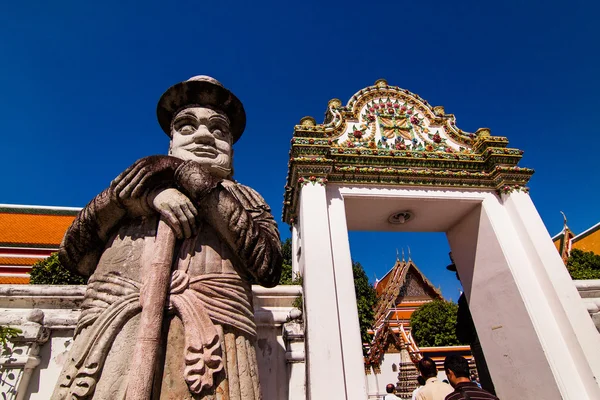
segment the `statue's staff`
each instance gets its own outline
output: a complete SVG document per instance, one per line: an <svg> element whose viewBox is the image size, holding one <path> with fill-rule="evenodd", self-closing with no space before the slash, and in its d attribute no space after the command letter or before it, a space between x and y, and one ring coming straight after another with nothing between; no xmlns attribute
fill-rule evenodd
<svg viewBox="0 0 600 400"><path fill-rule="evenodd" d="M135 373L129 375L130 381L128 382L126 400L146 400L150 399L160 343L163 318L166 300L170 284L171 270L176 239L175 233L162 217L159 221L151 259L143 261L142 286L140 294L140 300L142 308L137 340L131 365Z"/></svg>

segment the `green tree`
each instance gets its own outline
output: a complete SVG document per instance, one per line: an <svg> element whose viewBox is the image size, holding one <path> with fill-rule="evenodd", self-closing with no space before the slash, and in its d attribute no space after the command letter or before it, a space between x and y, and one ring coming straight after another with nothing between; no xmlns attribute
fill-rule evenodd
<svg viewBox="0 0 600 400"><path fill-rule="evenodd" d="M600 256L590 251L589 252L585 252L578 249L573 249L567 261L567 269L573 279L600 279Z"/></svg>
<svg viewBox="0 0 600 400"><path fill-rule="evenodd" d="M442 300L434 300L423 305L412 313L410 322L412 335L418 345L423 347L442 346L449 346L461 344L457 338L455 332L455 327L457 319L458 305L454 303Z"/></svg>
<svg viewBox="0 0 600 400"><path fill-rule="evenodd" d="M282 251L283 259L282 272L281 277L279 283L281 285L289 285L296 284L293 274L292 267L292 246L291 239L289 238L282 242Z"/></svg>
<svg viewBox="0 0 600 400"><path fill-rule="evenodd" d="M64 285L75 285L86 284L87 279L66 269L60 262L58 258L58 253L54 253L50 256L34 264L30 273L30 284L41 284Z"/></svg>
<svg viewBox="0 0 600 400"><path fill-rule="evenodd" d="M370 342L371 338L366 330L371 329L374 321L374 310L377 300L376 292L374 288L370 283L362 265L358 262L353 261L352 266L355 290L357 302L360 330L362 342Z"/></svg>

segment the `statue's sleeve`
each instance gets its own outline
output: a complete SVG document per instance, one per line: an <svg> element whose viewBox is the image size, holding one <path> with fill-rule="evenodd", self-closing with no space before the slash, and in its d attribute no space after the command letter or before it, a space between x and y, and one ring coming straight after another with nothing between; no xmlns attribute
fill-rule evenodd
<svg viewBox="0 0 600 400"><path fill-rule="evenodd" d="M179 183L185 191L196 203L203 217L217 232L237 254L258 283L266 287L273 287L279 282L282 262L281 244L278 230L270 209L262 197L255 191L249 187L226 180L218 180L210 176L199 164L187 162L177 173Z"/></svg>
<svg viewBox="0 0 600 400"><path fill-rule="evenodd" d="M182 160L168 156L148 156L137 161L114 180L109 187L93 199L79 214L64 236L59 252L59 259L64 266L81 275L88 276L93 273L111 232L123 218L149 215L154 212L148 203L148 198L151 192L157 189L175 186L174 174L177 167L183 164ZM134 183L139 176L145 177L136 183L136 189L141 188L141 194L123 199L119 199L116 192L119 182Z"/></svg>
<svg viewBox="0 0 600 400"><path fill-rule="evenodd" d="M59 259L63 266L83 276L90 276L93 272L101 255L110 232L126 214L126 210L117 202L111 199L111 189L107 188L83 208L67 231L60 246Z"/></svg>

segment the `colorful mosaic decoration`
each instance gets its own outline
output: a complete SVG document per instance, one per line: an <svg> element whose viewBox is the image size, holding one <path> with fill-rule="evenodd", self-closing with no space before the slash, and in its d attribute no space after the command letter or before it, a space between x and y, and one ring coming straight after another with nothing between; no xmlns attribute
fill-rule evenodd
<svg viewBox="0 0 600 400"><path fill-rule="evenodd" d="M305 117L295 127L291 147L283 215L284 222L289 222L296 215L296 205L300 188L308 183L371 184L378 185L470 188L495 191L500 195L516 191L527 191L526 185L534 171L516 166L524 154L520 149L508 148L508 141L506 137L492 136L489 129L481 128L471 134L457 128L455 115L445 113L444 107L439 106L433 107L425 100L413 93L395 86L389 86L385 80L378 80L375 84L359 91L343 106L339 99L334 99L329 102L324 122L318 125L313 117Z"/></svg>

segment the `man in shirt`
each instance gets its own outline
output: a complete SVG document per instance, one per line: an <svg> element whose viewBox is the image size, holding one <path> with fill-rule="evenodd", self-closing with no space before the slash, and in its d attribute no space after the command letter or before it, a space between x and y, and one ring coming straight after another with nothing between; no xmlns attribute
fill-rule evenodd
<svg viewBox="0 0 600 400"><path fill-rule="evenodd" d="M425 380L425 384L418 392L416 396L416 400L444 400L447 395L452 392L452 387L448 384L438 380L437 378L438 372L434 361L430 357L425 357L418 362L418 369L421 375Z"/></svg>
<svg viewBox="0 0 600 400"><path fill-rule="evenodd" d="M416 397L420 389L425 385L425 381L423 377L420 374L417 378L418 385L416 389L412 392L411 400L416 400Z"/></svg>
<svg viewBox="0 0 600 400"><path fill-rule="evenodd" d="M464 291L458 299L458 307L456 329L456 336L460 342L469 344L479 373L480 386L489 392L495 395L495 388L491 377L480 341L473 321ZM460 281L459 275L451 253L449 255L452 262L446 269L456 273L456 277Z"/></svg>
<svg viewBox="0 0 600 400"><path fill-rule="evenodd" d="M444 398L447 400L468 400L472 399L483 400L487 399L494 400L499 400L497 397L483 389L479 388L476 383L473 383L470 379L470 374L468 362L464 357L456 355L450 355L445 359L444 366L445 372L454 390L454 391Z"/></svg>

